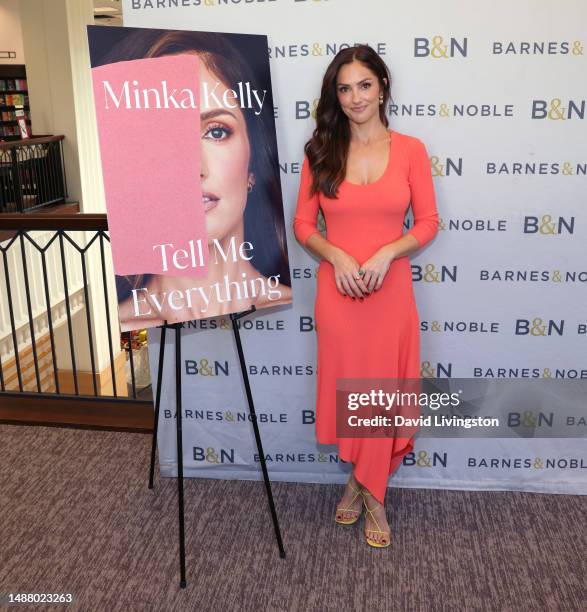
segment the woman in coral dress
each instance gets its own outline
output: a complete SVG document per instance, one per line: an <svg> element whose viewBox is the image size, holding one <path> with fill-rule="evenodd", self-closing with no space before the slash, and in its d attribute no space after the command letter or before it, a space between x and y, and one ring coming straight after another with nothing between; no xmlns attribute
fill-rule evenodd
<svg viewBox="0 0 587 612"><path fill-rule="evenodd" d="M389 129L384 110L389 100L390 78L386 65L370 47L362 45L340 51L326 70L317 111L317 126L306 146L293 232L302 245L321 258L318 271L315 317L318 345L316 430L318 443L337 444L340 458L353 464L353 470L337 509L335 521L344 525L356 522L365 506L365 534L367 543L377 548L390 545L390 531L384 508L384 498L389 477L413 447L413 437L336 437L336 378L375 378L416 379L420 377L419 320L413 291L410 262L407 256L431 240L437 232L438 217L428 154L422 142L416 138ZM404 217L411 203L415 223L407 233L403 233ZM319 208L323 213L327 230L326 239L319 233L316 224Z"/></svg>

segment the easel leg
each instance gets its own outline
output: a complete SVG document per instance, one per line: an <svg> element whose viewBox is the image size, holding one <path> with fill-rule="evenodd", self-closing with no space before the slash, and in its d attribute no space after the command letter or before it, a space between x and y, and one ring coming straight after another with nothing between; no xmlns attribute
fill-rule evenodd
<svg viewBox="0 0 587 612"><path fill-rule="evenodd" d="M176 419L177 442L178 492L179 536L180 578L180 587L185 588L187 584L186 580L185 557L184 501L182 430L181 368L181 324L175 324L168 326L175 329L176 410L177 414ZM151 453L151 461L149 477L149 489L153 488L155 458L156 454L162 380L167 322L162 327L160 343L154 423Z"/></svg>
<svg viewBox="0 0 587 612"><path fill-rule="evenodd" d="M167 324L166 323L161 327L160 347L158 367L157 384L154 419L151 453L151 459L149 475L149 483L148 488L153 490L154 482L154 472L156 453L160 406L163 366L165 350L165 341Z"/></svg>
<svg viewBox="0 0 587 612"><path fill-rule="evenodd" d="M177 476L178 491L179 529L180 574L180 588L186 588L185 549L184 511L183 462L182 433L182 409L181 386L181 324L175 324L176 374L176 406L177 458L178 478Z"/></svg>
<svg viewBox="0 0 587 612"><path fill-rule="evenodd" d="M240 364L253 426L256 443L261 465L264 481L275 533L279 550L280 557L285 559L285 554L277 515L272 494L270 481L266 464L252 396L239 331L237 324L237 320L246 315L256 310L254 306L251 310L241 313L230 315L231 320L239 357Z"/></svg>

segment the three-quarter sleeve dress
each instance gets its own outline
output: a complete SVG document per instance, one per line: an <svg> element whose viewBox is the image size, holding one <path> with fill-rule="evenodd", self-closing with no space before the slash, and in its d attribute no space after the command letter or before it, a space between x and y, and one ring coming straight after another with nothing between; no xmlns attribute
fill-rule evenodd
<svg viewBox="0 0 587 612"><path fill-rule="evenodd" d="M354 465L356 479L368 489L379 502L383 503L389 475L395 471L405 455L413 449L413 437L338 438L336 434L336 378L374 378L415 379L420 377L420 354L419 319L413 290L410 260L405 256L393 260L380 289L360 300L342 296L336 286L333 266L323 258L319 264L314 314L317 339L316 435L319 443L337 445L340 458ZM305 246L309 237L318 231L316 224L318 209L322 209L326 224L327 240L353 256L362 264L381 247L400 238L407 210L411 203L414 223L407 233L413 235L421 247L433 239L438 227L438 216L429 159L425 146L419 139L391 130L388 164L382 176L372 183L363 185L342 181L335 200L320 194L310 195L311 174L307 157L303 162L299 193L293 226L296 239Z"/></svg>

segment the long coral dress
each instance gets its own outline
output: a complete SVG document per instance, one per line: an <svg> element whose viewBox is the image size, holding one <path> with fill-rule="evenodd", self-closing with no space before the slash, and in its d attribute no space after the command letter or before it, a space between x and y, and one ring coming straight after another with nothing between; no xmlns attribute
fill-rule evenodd
<svg viewBox="0 0 587 612"><path fill-rule="evenodd" d="M317 341L317 359L316 433L319 444L337 444L340 458L353 464L356 479L367 488L379 502L383 503L389 477L397 468L405 455L413 449L413 437L338 438L336 434L336 378L420 378L419 320L413 290L410 260L405 255L392 262L380 289L361 300L342 296L336 286L333 266L324 259L319 263L315 309ZM316 224L318 209L322 209L326 224L327 240L353 256L362 264L381 247L400 238L407 209L411 203L415 223L407 233L413 235L421 246L430 241L438 230L438 216L429 159L424 144L417 138L391 130L388 164L383 175L373 183L360 185L344 181L339 188L337 199L326 198L322 193L310 196L311 174L307 157L302 166L300 187L293 227L296 238L304 247L309 237L318 231Z"/></svg>

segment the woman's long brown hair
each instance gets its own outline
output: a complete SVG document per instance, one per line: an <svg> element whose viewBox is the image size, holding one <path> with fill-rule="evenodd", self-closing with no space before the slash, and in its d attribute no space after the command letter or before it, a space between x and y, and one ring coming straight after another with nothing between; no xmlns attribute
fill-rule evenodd
<svg viewBox="0 0 587 612"><path fill-rule="evenodd" d="M320 97L316 111L316 127L310 140L306 143L305 148L313 178L311 189L312 194L319 192L330 198L336 198L339 187L345 177L350 138L349 120L342 110L337 96L337 79L340 68L344 65L356 60L361 62L375 74L378 79L383 95L383 102L378 109L382 123L387 127L389 123L385 113L390 95L391 78L387 66L375 51L369 45L359 45L339 51L328 67L324 76Z"/></svg>

